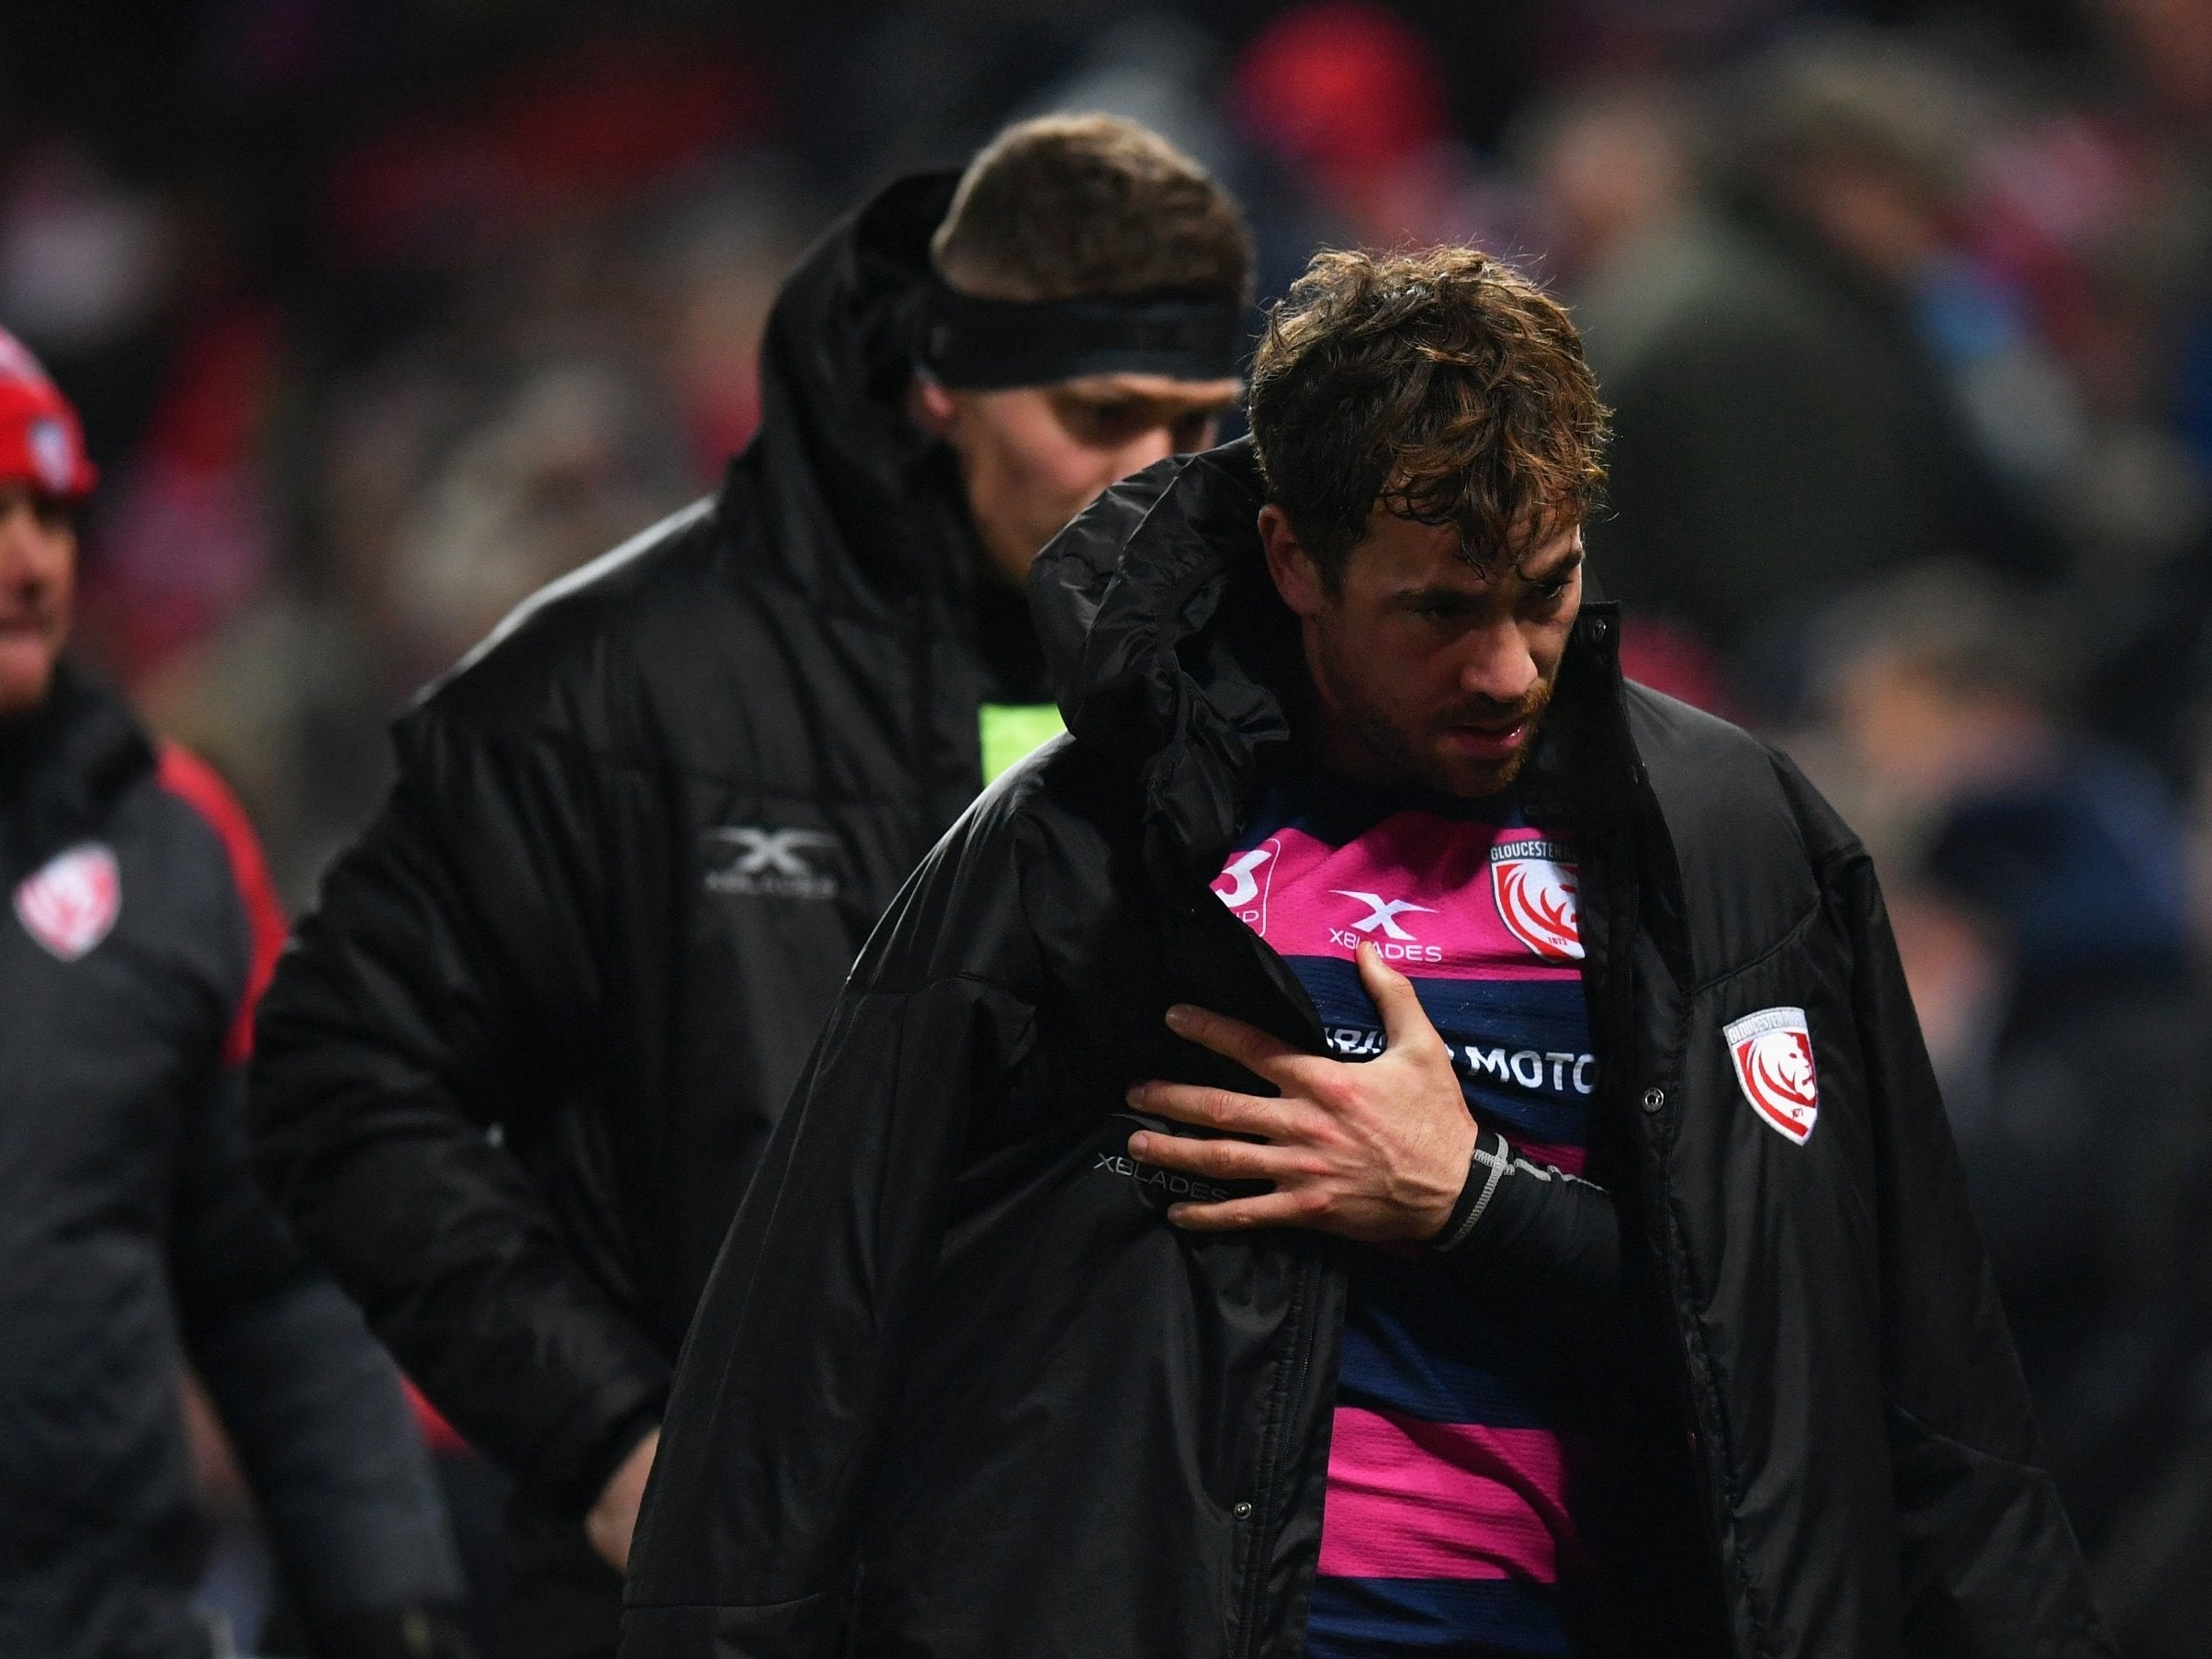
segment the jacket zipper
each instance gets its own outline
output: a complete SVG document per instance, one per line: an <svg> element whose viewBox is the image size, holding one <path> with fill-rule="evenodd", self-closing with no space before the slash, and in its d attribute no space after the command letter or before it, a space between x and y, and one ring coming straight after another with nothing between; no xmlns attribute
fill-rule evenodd
<svg viewBox="0 0 2212 1659"><path fill-rule="evenodd" d="M1243 1548L1247 1581L1230 1659L1248 1659L1256 1653L1271 1560L1270 1541L1278 1531L1286 1495L1282 1486L1290 1423L1298 1416L1312 1368L1319 1325L1320 1286L1328 1267L1316 1249L1300 1268L1295 1287L1290 1365L1275 1420L1270 1423L1250 1513L1243 1518L1246 1532ZM1241 948L1266 982L1289 1003L1308 1037L1326 1045L1320 1018L1310 996L1273 949L1220 907L1215 896L1206 888L1190 901L1190 914L1196 926L1233 929Z"/></svg>
<svg viewBox="0 0 2212 1659"><path fill-rule="evenodd" d="M1733 1627L1727 1571L1726 1483L1721 1462L1723 1439L1705 1410L1710 1377L1688 1309L1687 1270L1671 1202L1671 1185L1656 1139L1659 1125L1645 1121L1631 1100L1637 1080L1648 1088L1678 1088L1671 1077L1665 1083L1636 1078L1621 1094L1621 1109L1633 1126L1640 1157L1648 1166L1644 1202L1657 1205L1669 1317L1682 1396L1687 1408L1693 1473L1701 1486L1709 1555L1718 1574L1724 1627ZM1633 849L1617 837L1609 854L1622 865L1608 884L1610 897L1629 902L1616 905L1605 929L1608 1004L1616 1004L1624 1050L1633 1055L1638 1044L1632 940L1640 931ZM1642 790L1649 787L1642 766L1631 766L1631 784Z"/></svg>
<svg viewBox="0 0 2212 1659"><path fill-rule="evenodd" d="M1310 1261L1300 1269L1293 1315L1293 1352L1276 1421L1270 1426L1269 1440L1250 1516L1246 1518L1245 1556L1247 1585L1231 1659L1248 1659L1255 1652L1271 1562L1270 1548L1284 1495L1280 1489L1290 1420L1297 1416L1302 1391L1311 1366L1320 1276L1324 1270L1319 1261Z"/></svg>

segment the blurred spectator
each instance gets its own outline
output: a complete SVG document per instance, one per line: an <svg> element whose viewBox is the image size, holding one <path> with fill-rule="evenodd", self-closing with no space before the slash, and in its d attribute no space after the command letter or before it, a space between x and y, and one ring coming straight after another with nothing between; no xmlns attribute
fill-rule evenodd
<svg viewBox="0 0 2212 1659"><path fill-rule="evenodd" d="M2070 656L2046 613L1961 566L1934 566L1909 572L1828 617L1825 686L1851 790L1884 839L1900 950L1945 1089L1973 1199L2070 1513L2094 1560L2113 1572L2107 1546L2171 1504L2170 1471L2201 1431L2198 1394L2212 1347L2202 1181L2212 1169L2212 1033L2191 951L2178 805L2150 768L2069 722ZM2139 1654L2191 1652L2133 1631L2164 1586L2162 1570L2108 1606ZM2181 1557L2212 1549L2212 1509L2201 1508L2193 1526L2161 1544Z"/></svg>
<svg viewBox="0 0 2212 1659"><path fill-rule="evenodd" d="M214 1639L192 1604L197 1534L182 1390L186 1354L238 1445L316 1653L331 1659L418 1659L457 1651L434 1610L462 1594L452 1544L394 1369L345 1298L302 1253L254 1181L247 1159L243 1087L254 1004L282 942L283 925L250 826L216 774L186 750L151 741L119 699L61 659L73 618L76 514L94 483L73 412L13 337L0 333L0 867L13 901L0 935L0 1066L8 1110L0 1116L0 1651L60 1658L127 1653L199 1659ZM235 1618L259 1611L250 1573L230 1599Z"/></svg>
<svg viewBox="0 0 2212 1659"><path fill-rule="evenodd" d="M1447 72L1433 45L1397 10L1372 0L1310 0L1273 18L1245 49L1233 71L1228 97L1238 125L1250 142L1305 179L1318 210L1312 232L1324 243L1370 247L1465 241L1510 254L1522 247L1520 191L1508 181L1486 171L1450 124Z"/></svg>
<svg viewBox="0 0 2212 1659"><path fill-rule="evenodd" d="M1599 221L1586 185L1563 203L1562 220L1611 232L1585 270L1576 314L1618 423L1609 484L1614 514L1592 527L1599 577L1636 612L1676 619L1766 678L1769 656L1815 594L1945 547L1963 548L2002 568L2048 574L2049 547L2003 491L1963 425L1941 362L1919 326L1920 286L1940 272L1969 116L1951 84L1894 48L1843 39L1791 48L1745 72L1748 102L1726 130L1723 198L1711 209L1680 200L1681 166L1664 158L1682 139L1659 99L1617 104L1606 123L1563 124L1540 171L1572 192L1588 174L1570 143L1649 143L1662 158Z"/></svg>

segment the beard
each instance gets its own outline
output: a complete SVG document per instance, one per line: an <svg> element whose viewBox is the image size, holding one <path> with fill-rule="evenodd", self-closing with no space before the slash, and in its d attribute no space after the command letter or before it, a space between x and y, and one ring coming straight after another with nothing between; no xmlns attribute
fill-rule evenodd
<svg viewBox="0 0 2212 1659"><path fill-rule="evenodd" d="M1553 680L1540 679L1520 698L1510 703L1470 699L1433 714L1413 717L1370 694L1356 663L1326 660L1335 653L1323 652L1328 674L1325 695L1340 730L1361 753L1360 773L1368 781L1388 784L1416 784L1440 794L1470 799L1496 795L1511 785L1536 748L1540 722L1552 695ZM1507 755L1493 761L1452 752L1443 740L1448 729L1471 724L1488 728L1526 725L1522 741Z"/></svg>

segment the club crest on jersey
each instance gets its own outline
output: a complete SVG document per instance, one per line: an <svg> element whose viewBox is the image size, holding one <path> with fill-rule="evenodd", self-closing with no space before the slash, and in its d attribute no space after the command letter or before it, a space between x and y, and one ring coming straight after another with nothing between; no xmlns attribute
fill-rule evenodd
<svg viewBox="0 0 2212 1659"><path fill-rule="evenodd" d="M1267 933L1267 908L1274 870L1282 847L1279 838L1270 838L1252 849L1233 854L1211 886L1216 897L1263 939Z"/></svg>
<svg viewBox="0 0 2212 1659"><path fill-rule="evenodd" d="M1777 1007L1757 1011L1724 1026L1723 1032L1742 1090L1760 1118L1795 1145L1803 1145L1813 1132L1818 1112L1817 1083L1811 1033L1804 1010L1794 1007Z"/></svg>
<svg viewBox="0 0 2212 1659"><path fill-rule="evenodd" d="M1530 836L1502 841L1490 853L1494 895L1499 917L1511 934L1539 957L1555 961L1579 961L1584 955L1578 920L1578 872L1569 849L1540 838Z"/></svg>
<svg viewBox="0 0 2212 1659"><path fill-rule="evenodd" d="M49 954L64 962L74 962L98 945L113 928L120 910L119 871L112 851L102 843L85 842L63 851L21 882L14 892L14 910L24 928Z"/></svg>

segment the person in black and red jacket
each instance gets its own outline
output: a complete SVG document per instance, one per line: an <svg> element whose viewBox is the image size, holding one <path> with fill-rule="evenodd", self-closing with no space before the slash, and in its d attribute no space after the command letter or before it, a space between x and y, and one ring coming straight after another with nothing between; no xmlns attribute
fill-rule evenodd
<svg viewBox="0 0 2212 1659"><path fill-rule="evenodd" d="M179 1384L187 1358L206 1382L250 1476L294 1597L322 1659L452 1653L454 1642L432 1608L459 1595L454 1549L397 1373L351 1304L299 1248L253 1180L242 1091L254 1007L285 931L253 830L214 772L185 750L152 741L118 697L62 660L73 608L76 509L95 482L73 412L28 352L0 332L0 1653L179 1659L213 1651L213 1634L192 1605L195 1522Z"/></svg>

